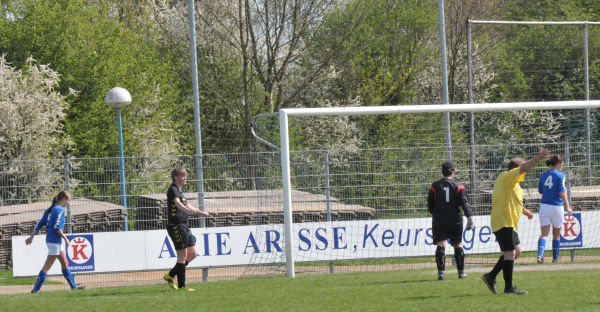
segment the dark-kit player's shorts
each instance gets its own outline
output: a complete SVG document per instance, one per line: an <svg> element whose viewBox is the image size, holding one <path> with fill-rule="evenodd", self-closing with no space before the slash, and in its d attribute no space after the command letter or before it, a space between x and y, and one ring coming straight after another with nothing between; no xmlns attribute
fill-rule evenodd
<svg viewBox="0 0 600 312"><path fill-rule="evenodd" d="M194 238L189 228L186 224L167 224L167 232L172 241L176 250L186 249L184 248L195 246Z"/></svg>
<svg viewBox="0 0 600 312"><path fill-rule="evenodd" d="M515 246L521 244L517 233L510 227L504 227L494 233L500 247L501 251L511 251L515 250Z"/></svg>
<svg viewBox="0 0 600 312"><path fill-rule="evenodd" d="M447 224L434 220L433 219L432 226L433 241L435 245L436 244L442 241L449 240L451 245L456 246L462 242L462 238L463 226L462 222Z"/></svg>

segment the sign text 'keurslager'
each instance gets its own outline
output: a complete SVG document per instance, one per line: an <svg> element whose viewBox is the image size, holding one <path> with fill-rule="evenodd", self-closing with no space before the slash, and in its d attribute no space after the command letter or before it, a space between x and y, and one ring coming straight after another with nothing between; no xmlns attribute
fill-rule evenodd
<svg viewBox="0 0 600 312"><path fill-rule="evenodd" d="M433 243L430 218L413 219L367 220L303 223L294 224L293 233L295 260L302 262L403 257L432 256ZM170 269L173 265L176 252L165 230L152 230L68 235L72 244L66 249L72 271L87 273ZM189 267L219 267L237 265L281 263L285 261L285 238L282 224L207 228L191 228L192 233L195 238L198 257L190 263ZM566 248L600 248L600 241L588 239L592 237L600 237L600 229L594 225L600 221L600 211L576 213L571 217L565 215L560 244ZM29 247L24 244L26 236L14 236L12 240L13 252L13 276L35 276L42 265L47 252L43 239L35 240ZM489 216L476 216L474 228L463 233L463 248L471 254L500 253L489 224ZM521 219L519 223L519 234L524 252L536 250L539 236L539 222L536 214L533 220ZM60 274L60 265L56 264L50 269L50 274ZM447 253L452 255L453 249L448 247Z"/></svg>
<svg viewBox="0 0 600 312"><path fill-rule="evenodd" d="M417 247L423 244L427 246L433 245L432 228L417 228L399 229L385 228L379 223L365 224L360 233L359 241L354 243L349 240L348 234L351 229L347 226L317 227L303 227L298 224L297 238L297 251L302 252L351 249L352 254L362 249L373 249L397 247ZM270 229L256 232L250 230L244 244L232 245L230 232L204 233L194 237L197 246L198 256L226 256L232 254L232 248L237 249L233 252L244 254L255 254L277 252L282 252L283 236L279 229ZM476 242L486 244L493 238L490 226L475 227L469 231L465 231L463 237L465 250L471 250ZM169 257L173 258L177 256L169 238L165 233L158 258Z"/></svg>

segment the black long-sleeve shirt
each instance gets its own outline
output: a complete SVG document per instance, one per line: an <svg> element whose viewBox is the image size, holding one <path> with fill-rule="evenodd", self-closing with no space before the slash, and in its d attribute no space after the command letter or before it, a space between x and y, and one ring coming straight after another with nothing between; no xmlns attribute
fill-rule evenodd
<svg viewBox="0 0 600 312"><path fill-rule="evenodd" d="M442 178L431 185L428 196L427 203L429 212L432 214L434 220L445 223L455 223L463 221L462 220L460 208L461 206L466 217L474 216L470 205L465 187L460 183L448 178Z"/></svg>

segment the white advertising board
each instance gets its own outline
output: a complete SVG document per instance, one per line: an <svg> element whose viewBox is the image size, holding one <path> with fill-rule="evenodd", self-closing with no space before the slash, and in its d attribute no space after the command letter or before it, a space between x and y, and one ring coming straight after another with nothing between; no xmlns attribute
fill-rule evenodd
<svg viewBox="0 0 600 312"><path fill-rule="evenodd" d="M294 224L294 249L296 261L322 261L352 259L428 256L433 256L431 218L399 219L300 223ZM66 248L72 272L93 273L169 269L175 264L176 253L165 230L118 232L67 235L72 243ZM285 262L283 224L191 229L195 238L198 257L188 267L216 267L253 264L280 263ZM583 212L575 218L565 218L563 229L563 246L590 248L600 248L600 212ZM25 245L26 236L16 236L12 238L14 276L36 276L44 263L47 253L44 235L39 235L29 247ZM489 216L478 216L474 218L475 228L464 232L463 244L466 254L500 253L489 223ZM519 223L519 234L524 252L536 250L539 233L539 224L536 214L533 220L522 217ZM60 265L57 260L49 274L60 274ZM452 254L453 250L449 247L447 253Z"/></svg>

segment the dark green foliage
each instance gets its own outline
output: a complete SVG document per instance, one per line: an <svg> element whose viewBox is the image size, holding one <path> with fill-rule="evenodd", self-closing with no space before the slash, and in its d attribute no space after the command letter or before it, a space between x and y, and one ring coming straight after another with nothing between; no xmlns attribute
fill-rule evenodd
<svg viewBox="0 0 600 312"><path fill-rule="evenodd" d="M60 91L66 95L69 89L77 90L77 96L69 98L70 105L64 131L76 142L70 155L77 156L117 156L117 143L116 110L105 105L104 98L109 89L118 86L128 89L132 95L132 104L122 109L124 130L125 154L148 154L148 145L173 144L173 129L181 125L180 120L174 116L174 107L186 102L179 97L179 91L174 88L175 73L170 70L170 63L159 51L157 36L158 29L152 25L143 9L126 15L123 10L134 2L103 0L92 6L82 0L68 1L3 1L0 23L0 50L14 66L19 66L30 54L42 64L48 64L60 74ZM169 151L177 151L174 145Z"/></svg>

